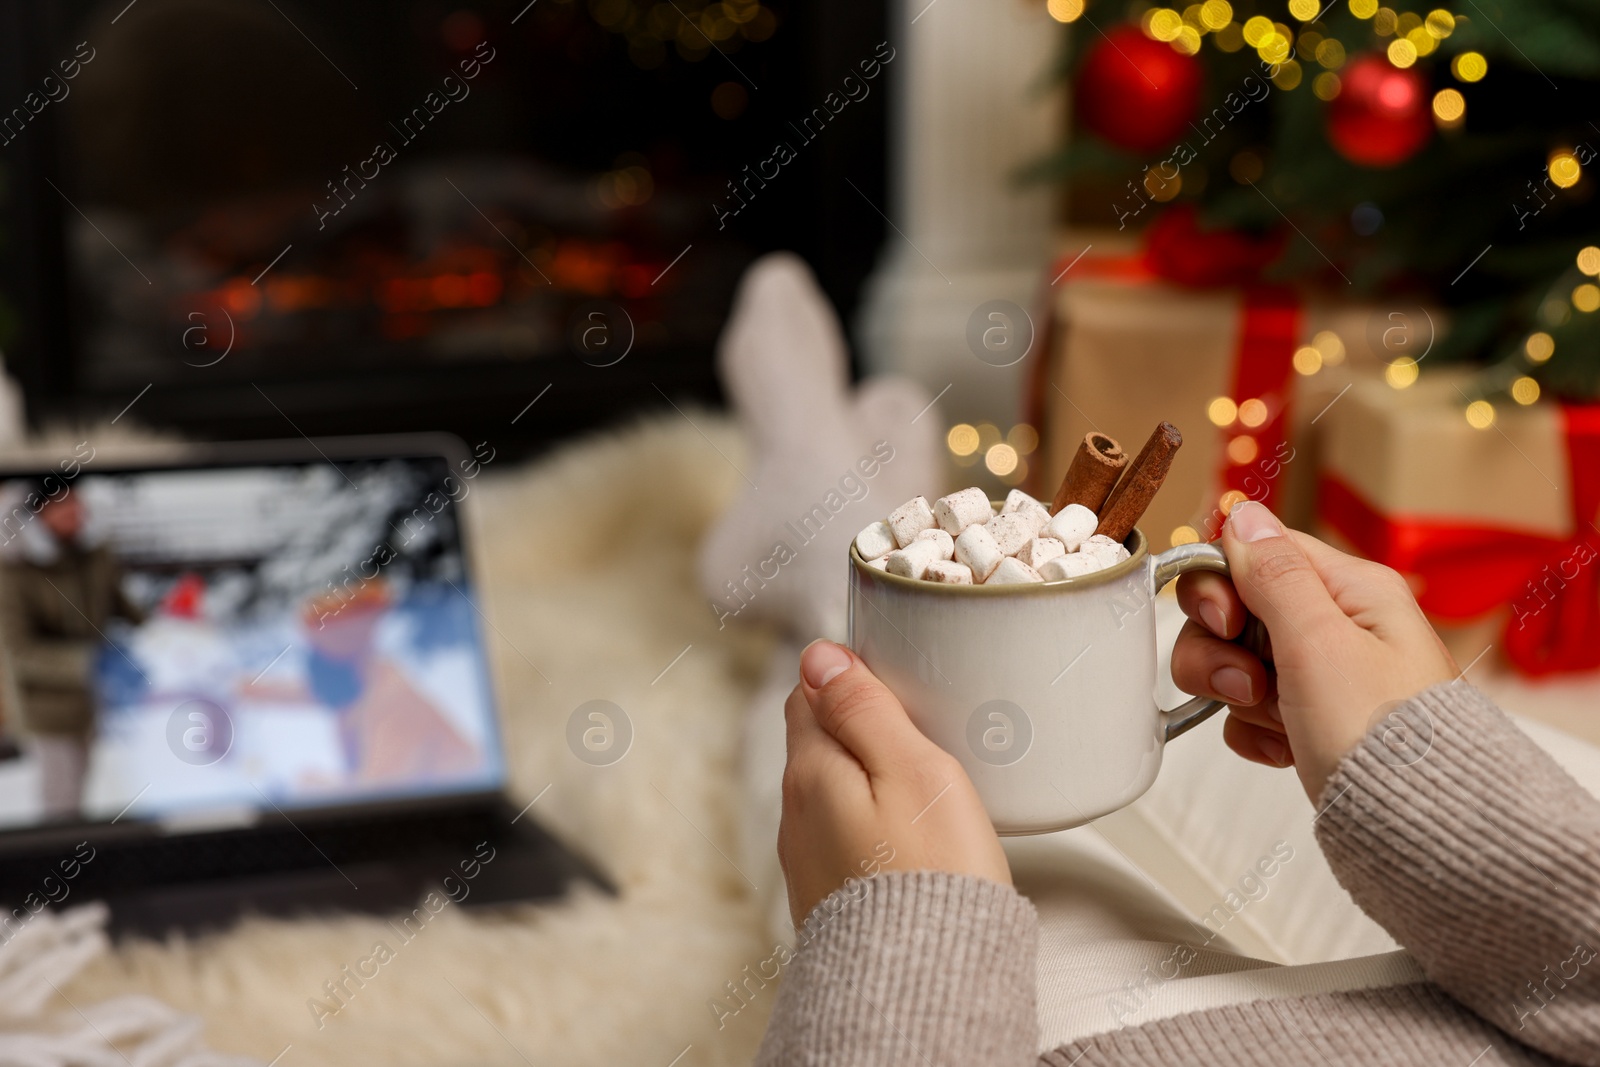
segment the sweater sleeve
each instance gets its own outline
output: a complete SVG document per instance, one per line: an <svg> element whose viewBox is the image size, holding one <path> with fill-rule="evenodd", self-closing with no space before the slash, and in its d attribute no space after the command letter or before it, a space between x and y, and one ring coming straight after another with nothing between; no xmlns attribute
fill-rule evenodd
<svg viewBox="0 0 1600 1067"><path fill-rule="evenodd" d="M958 1064L1022 1066L1037 1058L1036 975L1037 916L1033 906L1010 887L969 876L922 871L889 872L834 893L809 915L799 933L800 946L783 980L757 1060L759 1067Z"/></svg>
<svg viewBox="0 0 1600 1067"><path fill-rule="evenodd" d="M1567 1062L1600 1066L1600 802L1581 788L1478 690L1459 682L1435 686L1401 705L1367 734L1331 777L1321 799L1316 833L1334 871L1356 902L1413 955L1430 979L1477 1014L1527 1046Z"/></svg>

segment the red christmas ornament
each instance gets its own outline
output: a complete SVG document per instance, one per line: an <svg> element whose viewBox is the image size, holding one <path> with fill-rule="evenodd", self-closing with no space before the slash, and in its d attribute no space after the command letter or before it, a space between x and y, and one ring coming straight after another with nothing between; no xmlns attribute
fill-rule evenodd
<svg viewBox="0 0 1600 1067"><path fill-rule="evenodd" d="M1379 168L1395 166L1411 158L1428 142L1433 132L1427 81L1415 68L1398 69L1379 54L1368 54L1352 60L1341 74L1341 90L1330 106L1327 122L1327 136L1334 147L1345 159L1360 165Z"/></svg>
<svg viewBox="0 0 1600 1067"><path fill-rule="evenodd" d="M1157 152L1177 141L1197 112L1202 81L1202 66L1195 57L1179 53L1168 44L1150 39L1135 26L1125 25L1112 29L1096 43L1079 68L1075 89L1076 113L1081 124L1113 145L1137 153Z"/></svg>

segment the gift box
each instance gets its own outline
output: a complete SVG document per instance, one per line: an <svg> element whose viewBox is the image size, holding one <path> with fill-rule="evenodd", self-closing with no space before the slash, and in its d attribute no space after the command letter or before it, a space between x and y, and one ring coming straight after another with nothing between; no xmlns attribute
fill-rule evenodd
<svg viewBox="0 0 1600 1067"><path fill-rule="evenodd" d="M1381 378L1390 359L1424 349L1437 317L1419 307L1360 305L1251 282L1226 249L1215 258L1227 267L1214 280L1231 284L1201 285L1205 273L1186 260L1176 261L1159 240L1135 249L1111 250L1099 239L1080 257L1070 252L1050 270L1043 359L1037 361L1027 392L1028 419L1040 430L1041 445L1027 487L1048 501L1084 435L1093 430L1113 436L1131 456L1161 420L1174 422L1185 439L1165 485L1140 523L1155 547L1215 537L1231 503L1247 498L1261 501L1297 525L1309 525L1315 505L1315 426L1321 413L1356 379Z"/></svg>
<svg viewBox="0 0 1600 1067"><path fill-rule="evenodd" d="M1493 421L1480 428L1466 419L1471 373L1446 368L1429 371L1410 388L1396 389L1377 381L1357 381L1323 419L1317 506L1319 529L1330 541L1401 570L1461 664L1466 665L1491 648L1527 676L1600 668L1600 529L1600 405L1495 402Z"/></svg>

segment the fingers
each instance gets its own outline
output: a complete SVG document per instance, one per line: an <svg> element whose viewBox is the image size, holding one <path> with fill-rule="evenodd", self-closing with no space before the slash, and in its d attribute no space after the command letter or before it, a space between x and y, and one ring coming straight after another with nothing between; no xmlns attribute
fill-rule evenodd
<svg viewBox="0 0 1600 1067"><path fill-rule="evenodd" d="M817 722L802 685L797 685L791 692L784 705L786 728L786 750L790 762L808 759L817 754L831 751L842 752L842 748Z"/></svg>
<svg viewBox="0 0 1600 1067"><path fill-rule="evenodd" d="M1245 607L1264 622L1272 637L1276 657L1281 660L1294 654L1304 645L1349 623L1347 617L1335 602L1325 582L1304 551L1269 510L1255 501L1244 501L1232 509L1221 540L1228 557L1232 580Z"/></svg>
<svg viewBox="0 0 1600 1067"><path fill-rule="evenodd" d="M801 653L801 689L818 726L851 753L871 774L880 775L913 764L934 746L912 723L900 702L855 655L837 644L819 639Z"/></svg>
<svg viewBox="0 0 1600 1067"><path fill-rule="evenodd" d="M1173 650L1171 668L1174 681L1182 691L1222 700L1235 707L1255 705L1268 695L1270 687L1266 669L1261 660L1239 644L1213 636L1205 627L1191 619L1185 623Z"/></svg>
<svg viewBox="0 0 1600 1067"><path fill-rule="evenodd" d="M1247 615L1244 605L1232 583L1227 577L1213 572L1194 571L1182 576L1177 583L1177 596L1180 607L1188 618L1196 620L1218 638L1235 639L1242 632Z"/></svg>
<svg viewBox="0 0 1600 1067"><path fill-rule="evenodd" d="M1224 739L1230 749L1247 760L1278 768L1290 766L1293 762L1293 755L1286 739L1282 734L1248 722L1231 713L1224 726Z"/></svg>

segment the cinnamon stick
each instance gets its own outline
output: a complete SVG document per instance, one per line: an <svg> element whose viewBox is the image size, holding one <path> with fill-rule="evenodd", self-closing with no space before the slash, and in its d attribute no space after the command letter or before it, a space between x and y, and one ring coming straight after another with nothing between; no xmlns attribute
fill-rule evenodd
<svg viewBox="0 0 1600 1067"><path fill-rule="evenodd" d="M1181 432L1171 422L1161 422L1106 501L1096 532L1120 543L1125 541L1165 480L1175 455L1182 443Z"/></svg>
<svg viewBox="0 0 1600 1067"><path fill-rule="evenodd" d="M1117 442L1105 434L1090 432L1081 442L1052 503L1051 512L1055 514L1070 504L1077 503L1098 514L1127 463L1127 457Z"/></svg>

